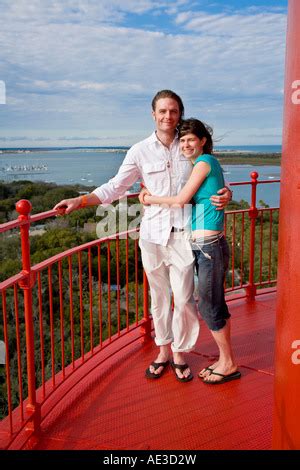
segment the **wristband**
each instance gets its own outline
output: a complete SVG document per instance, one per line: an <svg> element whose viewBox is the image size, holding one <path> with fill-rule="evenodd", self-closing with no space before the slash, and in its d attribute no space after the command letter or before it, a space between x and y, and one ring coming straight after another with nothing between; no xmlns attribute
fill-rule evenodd
<svg viewBox="0 0 300 470"><path fill-rule="evenodd" d="M224 187L229 191L231 195L230 200L231 201L233 197L233 191L227 186Z"/></svg>
<svg viewBox="0 0 300 470"><path fill-rule="evenodd" d="M80 208L82 208L86 207L88 202L87 197L87 195L83 195L79 198L81 198L81 201Z"/></svg>

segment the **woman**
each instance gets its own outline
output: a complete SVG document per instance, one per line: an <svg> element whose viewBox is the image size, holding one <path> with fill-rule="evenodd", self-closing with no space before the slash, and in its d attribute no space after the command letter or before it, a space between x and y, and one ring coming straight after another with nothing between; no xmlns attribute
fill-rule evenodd
<svg viewBox="0 0 300 470"><path fill-rule="evenodd" d="M230 314L225 301L224 288L224 280L229 260L229 248L223 232L224 226L224 210L219 211L211 204L210 197L225 185L221 166L212 153L213 146L211 128L200 121L192 118L182 122L179 131L180 148L184 156L192 162L194 166L191 176L178 195L167 197L160 197L145 193L141 196L143 204L166 204L173 207L177 206L182 207L193 199L191 235L191 245L195 255L199 286L199 310L219 348L219 357L218 361L200 371L199 376L206 384L219 384L239 378L241 375L234 360L230 337ZM176 374L176 364L171 363Z"/></svg>

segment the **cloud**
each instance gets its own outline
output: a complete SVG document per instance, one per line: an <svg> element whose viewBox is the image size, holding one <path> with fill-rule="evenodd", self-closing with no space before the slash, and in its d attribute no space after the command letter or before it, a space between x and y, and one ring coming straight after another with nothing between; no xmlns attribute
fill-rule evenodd
<svg viewBox="0 0 300 470"><path fill-rule="evenodd" d="M223 13L213 14L202 11L188 11L192 4L186 1L160 2L152 0L71 1L49 2L34 0L30 2L3 0L1 37L3 63L1 79L6 82L7 104L1 108L0 120L1 134L10 135L10 130L15 128L15 134L35 132L36 136L61 130L68 136L101 135L117 139L121 136L146 135L153 127L150 111L151 98L161 88L172 88L181 95L186 105L186 114L205 118L221 130L241 128L246 138L247 127L256 127L263 134L266 121L279 128L281 116L284 61L286 14L271 12ZM170 32L152 31L138 27L127 26L126 20L133 12L152 20L154 13L169 12Z"/></svg>
<svg viewBox="0 0 300 470"><path fill-rule="evenodd" d="M21 141L25 141L28 140L27 136L16 136L18 135L11 137L4 137L0 136L0 141L7 142Z"/></svg>
<svg viewBox="0 0 300 470"><path fill-rule="evenodd" d="M3 19L9 18L13 18L15 23L22 23L26 22L42 24L56 23L57 24L67 23L88 24L114 24L126 21L126 15L130 14L141 15L148 12L155 12L170 7L179 7L187 3L187 0L167 0L163 2L156 0L61 0L57 1L33 0L16 0L12 3L11 0L2 0L2 11Z"/></svg>
<svg viewBox="0 0 300 470"><path fill-rule="evenodd" d="M176 17L175 22L184 27L185 30L202 34L211 34L218 37L232 37L242 39L247 38L254 39L257 37L277 37L276 31L280 34L285 30L286 22L286 14L260 12L255 14L228 14L224 13L216 14L209 14L205 12L193 12L189 11L180 13Z"/></svg>

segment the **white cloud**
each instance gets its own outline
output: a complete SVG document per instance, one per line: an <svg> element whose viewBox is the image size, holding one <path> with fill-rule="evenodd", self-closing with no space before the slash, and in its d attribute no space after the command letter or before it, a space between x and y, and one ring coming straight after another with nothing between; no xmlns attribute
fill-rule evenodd
<svg viewBox="0 0 300 470"><path fill-rule="evenodd" d="M261 12L254 14L227 14L223 13L217 14L210 14L203 12L188 12L180 12L174 21L178 24L184 25L184 29L192 32L212 34L216 36L220 36L237 37L241 38L248 37L254 38L258 36L273 38L274 36L281 35L285 29L286 23L286 15L282 13L271 13Z"/></svg>
<svg viewBox="0 0 300 470"><path fill-rule="evenodd" d="M142 14L151 11L160 10L172 6L179 6L187 3L186 0L182 1L178 0L175 2L172 0L161 2L157 0L61 0L57 1L33 0L28 1L26 0L2 0L2 19L9 18L13 18L14 22L47 23L52 22L61 24L64 23L84 23L103 24L107 23L112 24L124 21L126 13Z"/></svg>
<svg viewBox="0 0 300 470"><path fill-rule="evenodd" d="M3 25L0 31L0 42L6 46L2 49L3 75L7 88L7 101L5 118L0 119L2 134L15 127L16 135L35 128L37 136L43 130L66 129L72 136L78 134L116 136L148 133L153 125L150 115L151 96L159 89L170 88L181 94L186 105L186 114L205 118L224 132L227 124L231 130L240 127L246 139L247 128L258 126L256 134L262 133L268 121L277 129L280 125L281 115L286 16L280 13L224 14L215 15L199 12L182 11L187 1L173 2L174 19L174 32L169 34L128 27L119 24L126 12L136 11L142 13L169 8L172 2L125 0L44 2L36 0L29 2L18 0L14 2L3 1Z"/></svg>

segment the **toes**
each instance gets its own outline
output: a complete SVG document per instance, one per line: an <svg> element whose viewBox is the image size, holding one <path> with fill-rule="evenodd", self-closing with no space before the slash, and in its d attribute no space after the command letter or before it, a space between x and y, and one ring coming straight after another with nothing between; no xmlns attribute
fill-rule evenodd
<svg viewBox="0 0 300 470"><path fill-rule="evenodd" d="M209 383L218 381L217 379L213 379L211 376L211 373L210 375L205 377L203 381Z"/></svg>
<svg viewBox="0 0 300 470"><path fill-rule="evenodd" d="M199 377L202 378L204 380L206 380L211 374L207 372L201 376Z"/></svg>
<svg viewBox="0 0 300 470"><path fill-rule="evenodd" d="M149 368L149 369L152 374L154 374L159 375L161 372L163 368L164 367L154 368L151 364Z"/></svg>
<svg viewBox="0 0 300 470"><path fill-rule="evenodd" d="M190 374L191 372L189 368L186 369L182 372L177 369L176 372L178 376L180 379L185 378L187 378Z"/></svg>
<svg viewBox="0 0 300 470"><path fill-rule="evenodd" d="M201 370L198 375L200 378L203 378L208 375L208 372L206 368L205 368Z"/></svg>
<svg viewBox="0 0 300 470"><path fill-rule="evenodd" d="M199 378L203 379L208 377L210 376L212 371L207 368L205 368L201 370L198 375L199 377Z"/></svg>
<svg viewBox="0 0 300 470"><path fill-rule="evenodd" d="M209 383L218 381L218 379L214 378L216 377L211 374L208 374L203 380L204 382L208 382Z"/></svg>

